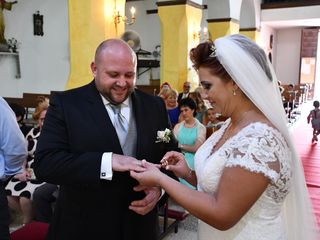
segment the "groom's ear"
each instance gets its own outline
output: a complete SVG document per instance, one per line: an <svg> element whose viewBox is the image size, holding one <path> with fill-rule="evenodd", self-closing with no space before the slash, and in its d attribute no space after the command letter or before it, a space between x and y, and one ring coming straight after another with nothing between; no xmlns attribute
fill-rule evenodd
<svg viewBox="0 0 320 240"><path fill-rule="evenodd" d="M92 62L90 66L91 68L92 73L95 79L96 76L96 72L97 68L95 62Z"/></svg>

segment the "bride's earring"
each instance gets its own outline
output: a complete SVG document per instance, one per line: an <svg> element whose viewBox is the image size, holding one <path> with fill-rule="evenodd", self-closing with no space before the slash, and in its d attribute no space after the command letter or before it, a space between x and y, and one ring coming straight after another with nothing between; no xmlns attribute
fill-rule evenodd
<svg viewBox="0 0 320 240"><path fill-rule="evenodd" d="M236 96L236 92L237 91L233 90L233 96Z"/></svg>

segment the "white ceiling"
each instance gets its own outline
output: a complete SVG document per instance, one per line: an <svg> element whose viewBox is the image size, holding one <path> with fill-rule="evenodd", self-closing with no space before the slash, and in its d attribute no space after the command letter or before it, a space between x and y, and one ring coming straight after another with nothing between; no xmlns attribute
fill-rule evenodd
<svg viewBox="0 0 320 240"><path fill-rule="evenodd" d="M276 29L286 28L297 27L320 27L320 18L316 18L318 19L308 19L294 20L290 20L272 21L263 21L262 24L264 24Z"/></svg>
<svg viewBox="0 0 320 240"><path fill-rule="evenodd" d="M261 9L261 23L277 29L277 28L300 27L320 27L320 5L315 5L313 6L293 7L287 8L265 9Z"/></svg>

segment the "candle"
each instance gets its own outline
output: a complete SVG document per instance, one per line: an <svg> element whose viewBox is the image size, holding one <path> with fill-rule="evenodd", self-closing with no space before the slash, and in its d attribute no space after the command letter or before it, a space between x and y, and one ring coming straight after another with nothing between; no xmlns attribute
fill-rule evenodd
<svg viewBox="0 0 320 240"><path fill-rule="evenodd" d="M131 16L134 20L135 17L135 15L136 9L134 7L131 7L130 12L131 12Z"/></svg>

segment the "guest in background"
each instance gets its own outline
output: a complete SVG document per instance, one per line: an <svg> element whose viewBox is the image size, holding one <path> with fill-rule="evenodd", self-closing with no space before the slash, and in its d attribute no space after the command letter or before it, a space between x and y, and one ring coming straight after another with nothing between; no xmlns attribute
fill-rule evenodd
<svg viewBox="0 0 320 240"><path fill-rule="evenodd" d="M162 88L159 93L158 96L161 97L165 102L165 100L167 97L167 95L170 90L169 88Z"/></svg>
<svg viewBox="0 0 320 240"><path fill-rule="evenodd" d="M175 136L178 141L179 145L178 145L182 152L190 169L194 170L194 157L195 153L198 149L203 143L206 139L206 130L205 126L198 121L195 117L196 113L196 103L190 98L184 98L179 103L179 108L181 112L181 118L184 120L175 126L173 131ZM197 187L190 184L182 178L179 178L179 181L193 189Z"/></svg>
<svg viewBox="0 0 320 240"><path fill-rule="evenodd" d="M206 95L205 91L201 85L199 86L196 88L195 88L194 92L195 92L199 93L202 100L204 100L206 96Z"/></svg>
<svg viewBox="0 0 320 240"><path fill-rule="evenodd" d="M173 89L169 89L167 92L165 100L166 107L170 120L172 128L179 122L180 111L179 106L177 101L177 97L178 95L177 91Z"/></svg>
<svg viewBox="0 0 320 240"><path fill-rule="evenodd" d="M185 83L184 81L183 88L183 92L179 93L178 98L178 102L180 102L180 100L188 97L191 89L191 83L187 81Z"/></svg>
<svg viewBox="0 0 320 240"><path fill-rule="evenodd" d="M171 89L172 89L169 83L168 82L164 82L163 85L162 83L159 89L159 94L157 95L163 99L165 99L167 96L168 91Z"/></svg>
<svg viewBox="0 0 320 240"><path fill-rule="evenodd" d="M16 103L9 103L9 105L14 112L16 116L17 121L20 128L25 137L28 134L32 127L31 126L27 126L24 121L26 113L26 111L24 107Z"/></svg>
<svg viewBox="0 0 320 240"><path fill-rule="evenodd" d="M201 96L200 92L198 91L196 92L192 92L189 94L189 98L193 99L195 102L197 107L196 110L196 117L200 123L205 123L205 116L207 108L204 101Z"/></svg>
<svg viewBox="0 0 320 240"><path fill-rule="evenodd" d="M294 88L294 86L293 84L289 84L285 90L283 91L282 95L284 99L283 105L287 113L289 118L291 117L291 113L293 109L298 107L298 106L295 102L297 92Z"/></svg>
<svg viewBox="0 0 320 240"><path fill-rule="evenodd" d="M34 174L33 169L34 155L37 145L38 139L40 135L45 117L47 110L49 106L49 99L44 97L38 97L38 104L33 115L33 119L38 122L38 126L31 129L29 133L25 136L28 143L28 155L27 159L25 159L23 167L23 172L14 176L9 182L5 189L6 189L7 198L8 198L9 207L15 210L22 212L23 218L23 224L30 223L33 219L32 196L36 188L44 184L44 182L37 180Z"/></svg>
<svg viewBox="0 0 320 240"><path fill-rule="evenodd" d="M10 218L8 208L8 203L7 198L5 192L5 184L8 177L22 172L22 167L23 163L26 158L27 154L27 150L26 143L24 137L22 133L19 129L15 116L12 110L4 99L0 96L0 240L10 240L9 232L9 228Z"/></svg>
<svg viewBox="0 0 320 240"><path fill-rule="evenodd" d="M219 118L221 114L216 112L214 108L208 108L206 112L206 117L208 121L206 125L207 131L207 138L214 132L218 130L224 123L224 121L220 121Z"/></svg>
<svg viewBox="0 0 320 240"><path fill-rule="evenodd" d="M164 89L171 89L171 85L167 82L164 82L164 83L160 85L160 91Z"/></svg>
<svg viewBox="0 0 320 240"><path fill-rule="evenodd" d="M318 139L317 137L320 133L320 114L319 105L319 101L314 101L313 103L314 109L310 111L309 116L308 114L307 121L309 125L310 121L311 121L313 132L312 142L317 141L318 141Z"/></svg>

